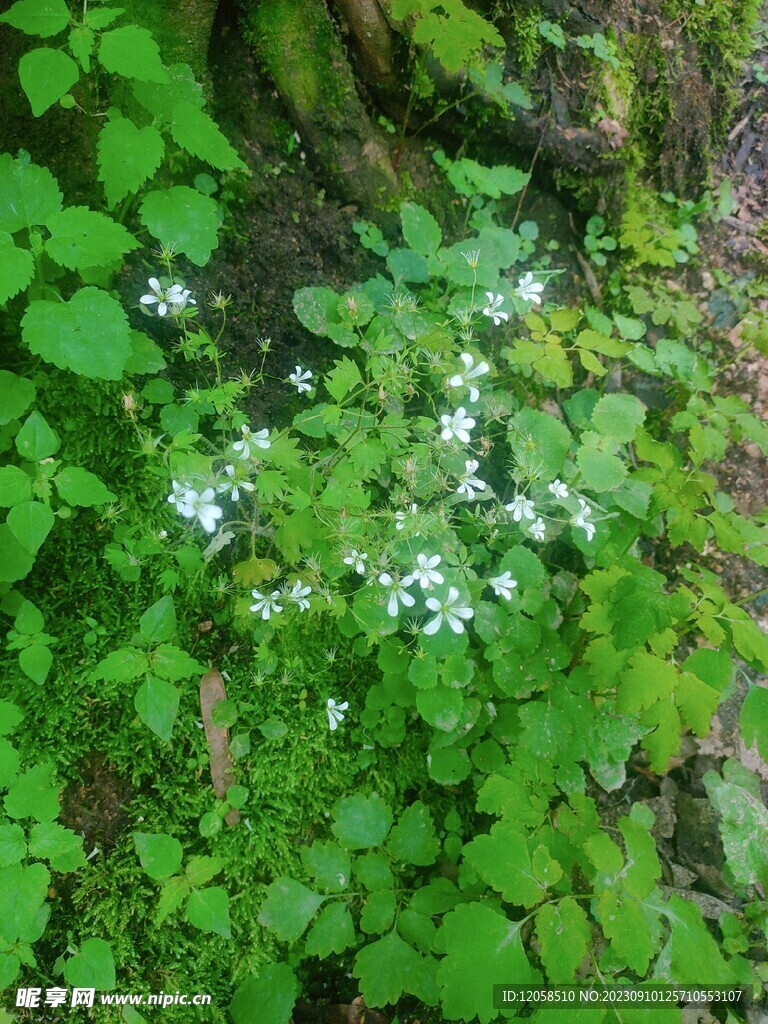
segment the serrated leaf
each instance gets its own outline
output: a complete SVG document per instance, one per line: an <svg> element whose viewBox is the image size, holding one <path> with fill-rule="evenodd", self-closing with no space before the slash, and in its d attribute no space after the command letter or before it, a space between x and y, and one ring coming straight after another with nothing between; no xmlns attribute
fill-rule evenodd
<svg viewBox="0 0 768 1024"><path fill-rule="evenodd" d="M156 643L168 640L175 634L177 626L176 613L172 595L165 595L145 611L139 621L139 627L143 638L149 643Z"/></svg>
<svg viewBox="0 0 768 1024"><path fill-rule="evenodd" d="M4 801L5 809L10 818L18 819L32 817L41 822L53 820L59 814L59 787L51 782L54 767L48 763L34 766L19 776L9 789Z"/></svg>
<svg viewBox="0 0 768 1024"><path fill-rule="evenodd" d="M313 876L318 887L332 892L340 892L349 886L351 871L351 860L348 852L332 841L315 841L311 847L301 847L301 859L308 872Z"/></svg>
<svg viewBox="0 0 768 1024"><path fill-rule="evenodd" d="M139 331L131 331L130 337L132 349L132 353L125 365L125 373L139 375L157 373L167 365L161 348L151 338Z"/></svg>
<svg viewBox="0 0 768 1024"><path fill-rule="evenodd" d="M392 890L377 890L370 893L366 899L360 917L360 930L367 934L380 934L388 930L394 922L397 906L395 894Z"/></svg>
<svg viewBox="0 0 768 1024"><path fill-rule="evenodd" d="M360 792L337 801L332 810L334 821L332 828L334 834L344 846L351 850L364 849L380 845L384 841L392 823L392 814L390 808L376 792L368 798Z"/></svg>
<svg viewBox="0 0 768 1024"><path fill-rule="evenodd" d="M178 909L190 893L191 889L188 879L182 876L173 876L163 884L157 906L154 920L156 925L162 924L168 917Z"/></svg>
<svg viewBox="0 0 768 1024"><path fill-rule="evenodd" d="M142 867L148 876L156 880L163 880L175 874L181 865L183 854L182 844L175 838L166 834L154 834L135 832L132 836Z"/></svg>
<svg viewBox="0 0 768 1024"><path fill-rule="evenodd" d="M334 361L335 369L325 377L324 382L325 387L338 404L347 394L362 383L362 378L357 364L346 356L339 360Z"/></svg>
<svg viewBox="0 0 768 1024"><path fill-rule="evenodd" d="M24 413L35 398L36 390L35 386L31 380L6 370L0 370L0 426L20 417ZM14 467L0 467L4 468L16 468Z"/></svg>
<svg viewBox="0 0 768 1024"><path fill-rule="evenodd" d="M308 933L305 945L305 952L310 955L326 958L332 953L340 954L355 943L355 931L353 921L348 909L343 903L337 902L324 908Z"/></svg>
<svg viewBox="0 0 768 1024"><path fill-rule="evenodd" d="M143 82L167 83L168 77L162 65L158 48L150 31L135 25L131 25L109 31L102 36L97 59L108 72Z"/></svg>
<svg viewBox="0 0 768 1024"><path fill-rule="evenodd" d="M54 515L49 507L39 502L27 501L18 504L11 508L6 521L8 527L18 543L32 554L36 554L48 535L53 526L55 519Z"/></svg>
<svg viewBox="0 0 768 1024"><path fill-rule="evenodd" d="M139 243L123 226L104 214L80 206L70 207L48 218L46 225L51 233L45 244L46 251L53 260L68 269L86 270L90 268L107 267L120 262L127 253L139 247Z"/></svg>
<svg viewBox="0 0 768 1024"><path fill-rule="evenodd" d="M161 739L166 741L170 739L178 710L180 697L177 688L165 680L150 676L139 688L134 699L134 706L141 720Z"/></svg>
<svg viewBox="0 0 768 1024"><path fill-rule="evenodd" d="M655 840L646 825L635 819L635 810L631 816L619 819L618 827L625 841L627 863L621 874L623 888L631 895L639 899L646 897L654 888L656 880L661 877L661 865L657 856Z"/></svg>
<svg viewBox="0 0 768 1024"><path fill-rule="evenodd" d="M40 822L32 828L29 838L29 851L32 856L49 861L52 869L58 872L69 872L85 865L86 861L83 851L83 841L80 835L56 822Z"/></svg>
<svg viewBox="0 0 768 1024"><path fill-rule="evenodd" d="M170 128L170 132L175 142L194 156L221 170L244 169L245 165L212 119L195 104L184 101L174 107Z"/></svg>
<svg viewBox="0 0 768 1024"><path fill-rule="evenodd" d="M641 977L645 976L651 959L656 952L661 930L658 919L643 908L639 901L625 894L619 894L610 890L603 890L598 899L600 926L618 958Z"/></svg>
<svg viewBox="0 0 768 1024"><path fill-rule="evenodd" d="M4 231L0 231L0 306L28 287L34 275L34 258L28 250L16 247L10 234ZM6 410L2 409L0 416L4 418L7 414Z"/></svg>
<svg viewBox="0 0 768 1024"><path fill-rule="evenodd" d="M0 824L0 869L19 863L26 855L27 849L24 833L20 825L15 824Z"/></svg>
<svg viewBox="0 0 768 1024"><path fill-rule="evenodd" d="M22 321L22 336L31 351L62 369L68 369L90 378L119 380L131 354L130 327L121 304L104 291L94 287L81 288L66 304L37 299L31 303Z"/></svg>
<svg viewBox="0 0 768 1024"><path fill-rule="evenodd" d="M408 245L413 252L421 256L430 256L436 253L442 241L442 232L437 222L430 212L423 207L413 202L405 202L400 205L400 213L403 235Z"/></svg>
<svg viewBox="0 0 768 1024"><path fill-rule="evenodd" d="M224 866L224 862L220 857L200 856L196 856L190 860L186 867L186 876L191 886L196 887L204 885L222 871Z"/></svg>
<svg viewBox="0 0 768 1024"><path fill-rule="evenodd" d="M638 428L643 424L646 412L645 406L634 395L620 394L608 394L599 399L592 416L592 422L596 430L605 437L609 437L621 443L627 443L633 440Z"/></svg>
<svg viewBox="0 0 768 1024"><path fill-rule="evenodd" d="M678 677L677 669L673 663L665 661L646 651L640 651L631 658L627 668L621 673L619 685L617 689L618 696L617 707L624 712L635 712L649 707L656 702L668 697L674 692Z"/></svg>
<svg viewBox="0 0 768 1024"><path fill-rule="evenodd" d="M206 667L176 646L164 643L157 647L152 656L152 668L157 675L172 682L184 680L207 671Z"/></svg>
<svg viewBox="0 0 768 1024"><path fill-rule="evenodd" d="M261 967L258 974L248 977L237 989L229 1008L234 1024L289 1024L298 993L299 986L293 970L285 963L268 963Z"/></svg>
<svg viewBox="0 0 768 1024"><path fill-rule="evenodd" d="M712 803L720 816L719 827L728 866L736 882L743 886L758 885L764 888L768 885L768 812L762 802L741 786L724 782L713 772L707 772L703 780Z"/></svg>
<svg viewBox="0 0 768 1024"><path fill-rule="evenodd" d="M738 975L736 970L724 959L716 941L708 930L697 905L673 894L666 905L659 908L670 924L670 963L672 974L677 984L688 985L697 983L697 979L707 978L710 985L737 983Z"/></svg>
<svg viewBox="0 0 768 1024"><path fill-rule="evenodd" d="M35 643L19 652L19 660L20 666L27 676L38 685L44 685L53 662L53 656L48 646L42 643Z"/></svg>
<svg viewBox="0 0 768 1024"><path fill-rule="evenodd" d="M5 23L29 35L35 35L46 38L56 35L66 29L70 21L70 13L64 0L17 0L7 12L0 16L0 23Z"/></svg>
<svg viewBox="0 0 768 1024"><path fill-rule="evenodd" d="M0 230L13 233L23 229L42 224L62 207L62 195L51 172L20 157L14 160L9 154L0 154Z"/></svg>
<svg viewBox="0 0 768 1024"><path fill-rule="evenodd" d="M381 939L362 948L355 958L353 972L360 980L360 990L367 1005L381 1007L396 1003L403 993L413 994L427 1002L435 1000L423 999L430 989L430 963L393 931Z"/></svg>
<svg viewBox="0 0 768 1024"><path fill-rule="evenodd" d="M91 678L96 681L100 680L121 682L135 679L147 672L148 664L146 654L134 648L122 648L108 654L105 658L101 660L91 674Z"/></svg>
<svg viewBox="0 0 768 1024"><path fill-rule="evenodd" d="M144 183L152 178L162 163L165 151L165 144L158 130L150 125L140 128L127 118L108 121L101 129L97 143L98 180L103 181L108 206L112 207L127 196L136 193Z"/></svg>
<svg viewBox="0 0 768 1024"><path fill-rule="evenodd" d="M389 851L403 862L419 866L427 866L433 864L440 850L440 844L435 833L434 824L428 807L421 801L416 801L402 813L396 825L392 828L386 844Z"/></svg>
<svg viewBox="0 0 768 1024"><path fill-rule="evenodd" d="M77 954L65 962L64 971L64 978L70 986L108 991L114 989L116 983L114 959L111 948L107 942L99 938L89 938L82 943Z"/></svg>
<svg viewBox="0 0 768 1024"><path fill-rule="evenodd" d="M19 62L19 77L21 85L30 103L33 115L39 117L63 96L68 93L70 89L79 79L79 70L76 63L62 51L44 47L33 50L23 55Z"/></svg>
<svg viewBox="0 0 768 1024"><path fill-rule="evenodd" d="M266 897L262 905L258 918L259 923L268 928L282 941L292 942L301 937L310 921L327 897L315 893L294 879L284 878L271 883L266 892Z"/></svg>
<svg viewBox="0 0 768 1024"><path fill-rule="evenodd" d="M536 915L536 929L541 949L541 959L546 969L550 982L554 984L564 984L574 981L576 971L586 954L591 935L591 930L587 916L581 906L572 897L565 897L556 903L546 904L539 909Z"/></svg>
<svg viewBox="0 0 768 1024"><path fill-rule="evenodd" d="M116 495L106 487L96 475L80 467L66 467L53 478L61 498L69 504L84 507L90 507L116 500Z"/></svg>
<svg viewBox="0 0 768 1024"><path fill-rule="evenodd" d="M201 890L196 890L191 893L186 909L186 915L189 922L202 931L216 933L227 939L231 938L231 928L229 916L229 898L227 893L222 887L209 887Z"/></svg>
<svg viewBox="0 0 768 1024"><path fill-rule="evenodd" d="M176 252L185 253L195 265L204 266L210 258L212 251L218 247L218 229L220 221L218 207L214 200L186 186L176 186L168 189L152 191L146 195L140 208L141 221L153 237L164 244L174 244Z"/></svg>
<svg viewBox="0 0 768 1024"><path fill-rule="evenodd" d="M463 848L463 857L485 882L501 894L505 902L532 908L543 899L546 889L534 875L526 838L512 823L501 821L492 827L490 834L477 836Z"/></svg>
<svg viewBox="0 0 768 1024"><path fill-rule="evenodd" d="M161 85L133 80L132 90L138 102L156 118L161 121L170 121L175 106L182 102L189 102L201 109L204 105L205 101L201 85L196 82L192 69L187 63L178 63L169 66L166 71L169 80Z"/></svg>
<svg viewBox="0 0 768 1024"><path fill-rule="evenodd" d="M28 474L18 467L11 465L0 467L0 507L10 507L29 499L32 493L31 480Z"/></svg>
<svg viewBox="0 0 768 1024"><path fill-rule="evenodd" d="M442 1010L448 1019L470 1021L477 1017L482 1024L488 1024L498 1016L499 1012L493 1005L493 986L507 984L513 978L515 984L529 984L539 980L540 974L531 968L523 948L520 935L521 922L507 920L505 916L479 903L461 905L444 917L441 932L442 943L446 954L438 966L437 980L441 990Z"/></svg>

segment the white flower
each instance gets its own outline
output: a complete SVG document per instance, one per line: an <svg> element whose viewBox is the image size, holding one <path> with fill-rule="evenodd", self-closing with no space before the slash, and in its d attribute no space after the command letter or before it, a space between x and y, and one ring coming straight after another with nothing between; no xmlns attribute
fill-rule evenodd
<svg viewBox="0 0 768 1024"><path fill-rule="evenodd" d="M252 432L248 424L242 424L241 429L242 439L233 443L232 447L234 451L238 453L241 459L248 459L250 456L250 444L263 449L269 449L271 442L268 440L269 432L266 428L256 432Z"/></svg>
<svg viewBox="0 0 768 1024"><path fill-rule="evenodd" d="M200 493L191 488L183 489L178 488L178 484L174 481L174 493L167 499L176 504L177 510L183 517L190 519L197 517L206 532L213 533L216 529L216 520L222 517L223 513L222 509L213 502L215 491L212 487L207 488Z"/></svg>
<svg viewBox="0 0 768 1024"><path fill-rule="evenodd" d="M457 490L456 494L466 494L467 500L474 500L476 490L485 490L487 484L473 475L476 471L479 465L479 461L474 459L465 461L466 472L459 478L460 484Z"/></svg>
<svg viewBox="0 0 768 1024"><path fill-rule="evenodd" d="M172 483L172 494L168 496L167 501L172 504L176 504L181 497L188 491L188 488L174 480Z"/></svg>
<svg viewBox="0 0 768 1024"><path fill-rule="evenodd" d="M580 528L584 529L587 535L587 541L591 541L596 531L594 524L586 521L588 516L591 515L591 509L583 499L579 497L580 510L571 520L572 524Z"/></svg>
<svg viewBox="0 0 768 1024"><path fill-rule="evenodd" d="M301 611L309 609L310 603L307 599L308 595L312 592L310 585L303 586L301 580L297 580L290 591L285 587L284 593L288 600L297 605Z"/></svg>
<svg viewBox="0 0 768 1024"><path fill-rule="evenodd" d="M219 484L217 487L218 493L223 493L231 489L231 497L233 501L238 501L240 497L240 489L251 492L255 489L254 484L249 481L236 479L236 468L232 464L224 466L224 471L230 479Z"/></svg>
<svg viewBox="0 0 768 1024"><path fill-rule="evenodd" d="M436 633L445 620L455 634L459 634L465 631L462 620L469 620L474 615L473 608L466 606L454 607L459 597L459 590L451 585L448 592L448 596L442 602L435 598L427 598L426 603L427 607L437 614L423 627L423 632L428 635L432 635Z"/></svg>
<svg viewBox="0 0 768 1024"><path fill-rule="evenodd" d="M492 317L495 325L498 327L503 319L506 323L509 318L508 313L498 310L504 301L504 297L498 293L494 299L493 292L485 292L488 299L488 304L482 311L484 316Z"/></svg>
<svg viewBox="0 0 768 1024"><path fill-rule="evenodd" d="M512 512L512 517L515 522L520 522L524 517L531 520L534 520L534 503L521 495L516 495L512 502L508 503L505 507L506 510Z"/></svg>
<svg viewBox="0 0 768 1024"><path fill-rule="evenodd" d="M512 579L510 571L505 571L502 575L488 579L488 583L493 589L496 596L510 600L512 595L512 590L518 585L516 580Z"/></svg>
<svg viewBox="0 0 768 1024"><path fill-rule="evenodd" d="M140 303L146 306L157 304L157 312L160 317L166 316L170 311L172 315L182 311L188 303L196 305L195 299L190 298L190 291L183 289L180 285L176 284L164 289L157 278L152 277L147 281L153 292L141 296Z"/></svg>
<svg viewBox="0 0 768 1024"><path fill-rule="evenodd" d="M365 571L365 561L368 557L367 553L359 552L355 549L351 549L348 555L343 558L343 563L354 567L356 572L362 575Z"/></svg>
<svg viewBox="0 0 768 1024"><path fill-rule="evenodd" d="M326 708L328 719L329 727L331 731L335 731L339 723L344 720L345 716L342 712L347 710L349 706L348 702L336 703L334 699L329 698L326 703Z"/></svg>
<svg viewBox="0 0 768 1024"><path fill-rule="evenodd" d="M544 284L540 282L535 282L531 272L527 272L524 276L519 279L518 288L515 294L525 301L530 301L536 304L540 305L542 301L540 295L544 288Z"/></svg>
<svg viewBox="0 0 768 1024"><path fill-rule="evenodd" d="M409 515L415 515L418 511L418 506L416 503L412 503L409 512L403 511L399 511L395 513L395 527L397 531L402 531L405 527ZM417 537L420 534L416 534Z"/></svg>
<svg viewBox="0 0 768 1024"><path fill-rule="evenodd" d="M489 366L484 360L474 367L474 361L472 356L467 353L461 353L460 358L464 364L465 368L464 372L457 374L450 378L449 383L451 387L456 387L469 386L469 399L471 403L477 402L480 394L479 389L473 385L468 384L468 381L472 380L489 372Z"/></svg>
<svg viewBox="0 0 768 1024"><path fill-rule="evenodd" d="M530 533L537 541L543 541L545 536L545 523L539 516L534 523L529 528Z"/></svg>
<svg viewBox="0 0 768 1024"><path fill-rule="evenodd" d="M441 556L437 555L429 557L422 553L417 556L417 567L412 574L406 577L403 581L404 586L409 586L411 582L415 581L419 582L422 589L430 588L432 583L442 584L445 581L443 575L435 570L441 561Z"/></svg>
<svg viewBox="0 0 768 1024"><path fill-rule="evenodd" d="M569 495L569 491L567 485L558 478L548 485L548 489L557 499L566 499Z"/></svg>
<svg viewBox="0 0 768 1024"><path fill-rule="evenodd" d="M289 375L289 380L297 389L299 394L306 392L310 392L312 388L311 384L307 383L313 376L312 372L308 370L304 371L298 364L295 368L295 373Z"/></svg>
<svg viewBox="0 0 768 1024"><path fill-rule="evenodd" d="M464 407L460 407L451 415L445 414L440 417L443 428L441 432L441 436L443 440L449 440L455 436L463 443L469 443L470 439L469 430L475 426L476 422L473 418L467 416L466 411Z"/></svg>
<svg viewBox="0 0 768 1024"><path fill-rule="evenodd" d="M388 614L393 617L398 616L398 600L405 607L412 607L416 600L406 591L405 586L413 582L413 576L408 576L403 581L386 572L379 575L379 582L390 590L390 595L387 607Z"/></svg>
<svg viewBox="0 0 768 1024"><path fill-rule="evenodd" d="M254 604L250 607L250 611L255 613L260 611L262 619L266 621L269 619L272 612L278 613L282 612L283 608L278 602L281 596L278 590L273 591L269 596L265 596L255 589L252 592L252 596L256 599Z"/></svg>

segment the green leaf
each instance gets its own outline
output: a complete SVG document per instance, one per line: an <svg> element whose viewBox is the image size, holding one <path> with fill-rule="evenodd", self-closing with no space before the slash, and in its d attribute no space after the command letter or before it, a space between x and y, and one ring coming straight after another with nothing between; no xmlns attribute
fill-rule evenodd
<svg viewBox="0 0 768 1024"><path fill-rule="evenodd" d="M36 390L35 386L31 380L6 370L0 370L0 426L20 417L24 413L35 398Z"/></svg>
<svg viewBox="0 0 768 1024"><path fill-rule="evenodd" d="M27 848L23 830L18 824L0 824L0 869L20 862L26 855Z"/></svg>
<svg viewBox="0 0 768 1024"><path fill-rule="evenodd" d="M149 643L156 643L168 640L175 634L177 627L177 621L174 603L171 595L166 595L144 612L139 621L139 627L143 638Z"/></svg>
<svg viewBox="0 0 768 1024"><path fill-rule="evenodd" d="M334 360L335 369L325 377L324 382L326 388L336 402L341 402L344 397L355 388L362 384L362 379L357 363L345 356L340 360Z"/></svg>
<svg viewBox="0 0 768 1024"><path fill-rule="evenodd" d="M397 823L391 831L386 845L390 852L397 858L406 863L421 866L427 866L434 863L440 850L440 844L435 833L434 824L428 807L422 801L417 801L403 812Z"/></svg>
<svg viewBox="0 0 768 1024"><path fill-rule="evenodd" d="M541 464L544 473L553 479L561 473L563 463L571 445L572 439L570 432L562 421L546 413L526 407L513 416L511 422L517 432L516 440L526 453L526 459L533 459L536 464Z"/></svg>
<svg viewBox="0 0 768 1024"><path fill-rule="evenodd" d="M305 945L305 953L326 959L331 953L339 954L355 943L355 931L353 921L348 909L343 903L337 902L324 908L308 933Z"/></svg>
<svg viewBox="0 0 768 1024"><path fill-rule="evenodd" d="M91 988L108 991L114 989L116 982L114 960L110 945L101 938L88 938L81 944L78 954L65 962L64 977L69 986L81 988Z"/></svg>
<svg viewBox="0 0 768 1024"><path fill-rule="evenodd" d="M234 1024L289 1024L299 990L299 986L292 968L283 963L268 963L261 967L258 974L250 976L237 988L229 1008Z"/></svg>
<svg viewBox="0 0 768 1024"><path fill-rule="evenodd" d="M116 500L116 495L108 489L96 475L84 469L77 467L67 467L54 477L54 482L61 498L69 504L84 507L90 507Z"/></svg>
<svg viewBox="0 0 768 1024"><path fill-rule="evenodd" d="M134 648L122 648L112 652L102 659L91 674L91 678L96 681L100 680L121 682L135 679L147 672L148 664L146 654Z"/></svg>
<svg viewBox="0 0 768 1024"><path fill-rule="evenodd" d="M34 259L31 253L25 249L17 248L14 244L12 236L8 232L0 231L0 306L28 287L34 275ZM4 407L0 413L7 423L13 417L8 415L7 411Z"/></svg>
<svg viewBox="0 0 768 1024"><path fill-rule="evenodd" d="M639 976L645 977L649 963L656 951L661 929L656 918L632 897L609 890L603 890L598 898L599 919L604 935L609 941L616 956Z"/></svg>
<svg viewBox="0 0 768 1024"><path fill-rule="evenodd" d="M556 903L546 904L539 909L536 916L536 929L541 949L541 959L546 969L551 984L564 984L574 981L576 971L586 954L588 945L591 939L591 930L587 916L581 906L572 897L565 897Z"/></svg>
<svg viewBox="0 0 768 1024"><path fill-rule="evenodd" d="M360 980L360 990L367 1005L381 1007L396 1003L403 993L413 994L429 1002L436 1002L423 997L430 994L430 979L429 962L394 931L383 938L362 948L355 958L353 972Z"/></svg>
<svg viewBox="0 0 768 1024"><path fill-rule="evenodd" d="M349 886L351 871L351 860L348 852L332 841L321 842L316 840L311 847L301 847L301 859L306 869L314 878L316 884L319 888L333 892L340 892Z"/></svg>
<svg viewBox="0 0 768 1024"><path fill-rule="evenodd" d="M191 886L196 887L204 885L222 871L224 866L224 862L220 857L196 856L190 860L186 867L186 876Z"/></svg>
<svg viewBox="0 0 768 1024"><path fill-rule="evenodd" d="M448 786L457 785L471 775L472 765L465 749L450 748L438 749L427 755L427 764L429 776L441 785Z"/></svg>
<svg viewBox="0 0 768 1024"><path fill-rule="evenodd" d="M450 1020L472 1020L476 1017L484 1024L496 1019L499 1012L493 1005L493 985L508 984L511 978L517 984L528 984L539 980L540 974L531 968L523 949L520 934L520 922L508 920L505 916L480 903L462 904L443 918L441 937L446 954L438 966L437 979L441 992L443 1014Z"/></svg>
<svg viewBox="0 0 768 1024"><path fill-rule="evenodd" d="M697 979L707 978L709 984L737 984L738 972L723 958L717 943L707 928L697 905L673 894L666 905L659 908L669 923L671 932L670 943L670 960L672 976L677 984L688 985L697 983Z"/></svg>
<svg viewBox="0 0 768 1024"><path fill-rule="evenodd" d="M6 813L12 818L17 819L33 817L38 821L50 821L57 817L59 812L59 787L50 782L54 767L48 763L34 766L19 776L9 789L4 801Z"/></svg>
<svg viewBox="0 0 768 1024"><path fill-rule="evenodd" d="M380 934L388 930L393 924L397 908L397 902L395 894L392 890L377 890L370 893L366 900L361 913L359 922L361 931L367 934Z"/></svg>
<svg viewBox="0 0 768 1024"><path fill-rule="evenodd" d="M32 352L62 369L68 369L89 378L119 380L132 351L129 326L126 315L120 303L106 292L94 287L85 287L76 292L67 303L36 300L31 303L22 321L22 332L24 340Z"/></svg>
<svg viewBox="0 0 768 1024"><path fill-rule="evenodd" d="M170 128L170 132L175 142L194 156L205 161L215 168L223 170L244 169L246 165L241 161L236 152L219 129L215 122L194 103L182 102L174 107Z"/></svg>
<svg viewBox="0 0 768 1024"><path fill-rule="evenodd" d="M157 675L172 682L184 680L207 671L207 667L203 665L174 645L168 644L161 644L154 652L152 656L152 668Z"/></svg>
<svg viewBox="0 0 768 1024"><path fill-rule="evenodd" d="M164 358L162 350L151 338L139 331L131 331L130 337L131 339L132 353L124 367L125 373L138 375L156 373L165 368L167 364Z"/></svg>
<svg viewBox="0 0 768 1024"><path fill-rule="evenodd" d="M3 523L0 527L0 582L15 582L26 577L34 564L35 555L26 548L20 544L8 526Z"/></svg>
<svg viewBox="0 0 768 1024"><path fill-rule="evenodd" d="M20 633L26 636L31 636L43 631L45 623L44 616L36 606L31 602L24 599L16 615L14 622L15 629Z"/></svg>
<svg viewBox="0 0 768 1024"><path fill-rule="evenodd" d="M163 880L175 874L181 865L183 856L183 849L181 844L177 839L166 834L151 834L139 832L134 832L132 836L142 867L148 876L156 880Z"/></svg>
<svg viewBox="0 0 768 1024"><path fill-rule="evenodd" d="M620 394L609 394L604 396L598 401L592 416L592 422L596 430L605 437L612 438L621 443L627 443L633 440L637 430L644 422L646 411L645 407L634 395Z"/></svg>
<svg viewBox="0 0 768 1024"><path fill-rule="evenodd" d="M79 70L76 63L62 51L44 47L33 50L23 55L19 62L19 77L21 85L30 103L33 115L39 117L69 91L79 78Z"/></svg>
<svg viewBox="0 0 768 1024"><path fill-rule="evenodd" d="M339 322L339 315L337 309L339 297L332 289L324 287L310 287L297 290L293 297L293 308L299 321L312 333L322 337L327 337L330 324Z"/></svg>
<svg viewBox="0 0 768 1024"><path fill-rule="evenodd" d="M62 208L62 195L52 174L45 168L29 163L28 158L20 157L14 160L9 154L0 154L0 230L12 233L37 225L44 224L48 218Z"/></svg>
<svg viewBox="0 0 768 1024"><path fill-rule="evenodd" d="M178 909L191 892L190 881L185 876L173 876L163 883L154 918L155 925L161 924Z"/></svg>
<svg viewBox="0 0 768 1024"><path fill-rule="evenodd" d="M66 29L70 22L70 13L64 0L18 0L6 13L0 16L0 23L5 23L30 35L35 35L46 38L56 35Z"/></svg>
<svg viewBox="0 0 768 1024"><path fill-rule="evenodd" d="M229 898L227 893L222 887L209 887L201 890L195 890L190 895L186 910L186 915L189 922L202 931L216 933L227 939L231 938L231 929L229 915Z"/></svg>
<svg viewBox="0 0 768 1024"><path fill-rule="evenodd" d="M8 514L7 525L13 535L19 543L32 554L36 554L53 526L55 519L54 515L49 507L39 502L29 501L15 505Z"/></svg>
<svg viewBox="0 0 768 1024"><path fill-rule="evenodd" d="M69 872L85 865L82 836L56 822L41 822L32 828L29 839L29 851L32 856L49 861L52 869L58 872Z"/></svg>
<svg viewBox="0 0 768 1024"><path fill-rule="evenodd" d="M502 820L493 826L489 835L479 835L464 847L463 856L485 882L501 893L505 902L528 907L534 906L543 899L546 890L534 874L525 836L511 823Z"/></svg>
<svg viewBox="0 0 768 1024"><path fill-rule="evenodd" d="M29 416L21 428L15 439L16 448L21 456L31 461L39 461L52 455L58 450L60 442L42 415L34 410Z"/></svg>
<svg viewBox="0 0 768 1024"><path fill-rule="evenodd" d="M0 467L0 507L11 507L29 499L32 492L31 480L28 474L18 467L11 465Z"/></svg>
<svg viewBox="0 0 768 1024"><path fill-rule="evenodd" d="M751 684L743 704L740 715L740 726L745 745L748 749L756 744L758 752L764 761L768 761L768 689Z"/></svg>
<svg viewBox="0 0 768 1024"><path fill-rule="evenodd" d="M195 265L204 266L210 258L212 250L218 247L218 229L220 221L218 207L214 200L186 186L178 186L167 189L152 191L145 196L140 209L141 221L152 236L164 244L174 243L177 253L185 253Z"/></svg>
<svg viewBox="0 0 768 1024"><path fill-rule="evenodd" d="M176 687L164 680L151 676L139 687L133 703L141 720L160 738L165 741L170 739L178 710L179 702L179 693Z"/></svg>
<svg viewBox="0 0 768 1024"><path fill-rule="evenodd" d="M113 207L122 199L137 192L145 182L153 178L161 164L165 153L165 145L159 131L151 125L140 128L127 118L121 118L105 123L98 136L97 147L98 180L103 182L108 206Z"/></svg>
<svg viewBox="0 0 768 1024"><path fill-rule="evenodd" d="M159 50L150 31L135 25L131 25L106 32L102 37L98 55L99 61L108 72L143 82L166 83L168 78L160 59Z"/></svg>
<svg viewBox="0 0 768 1024"><path fill-rule="evenodd" d="M35 643L19 652L19 660L20 666L27 676L38 685L43 685L53 663L53 656L48 646L42 643Z"/></svg>
<svg viewBox="0 0 768 1024"><path fill-rule="evenodd" d="M624 712L634 712L639 711L669 696L674 692L678 677L677 669L673 663L665 661L645 651L640 651L631 658L627 668L621 674L618 690L618 708Z"/></svg>
<svg viewBox="0 0 768 1024"><path fill-rule="evenodd" d="M271 883L268 887L258 918L259 923L268 928L282 941L293 942L300 938L310 921L326 898L314 892L294 879L284 878Z"/></svg>
<svg viewBox="0 0 768 1024"><path fill-rule="evenodd" d="M15 864L3 869L0 875L0 921L2 921L2 936L11 947L18 938L24 942L35 942L42 936L47 920L47 913L42 910L50 881L50 872L43 864L36 862L27 867Z"/></svg>
<svg viewBox="0 0 768 1024"><path fill-rule="evenodd" d="M17 705L9 701L0 699L0 736L12 734L23 719L23 714Z"/></svg>
<svg viewBox="0 0 768 1024"><path fill-rule="evenodd" d="M430 212L423 207L413 202L405 202L400 205L400 213L403 235L409 247L417 254L425 257L434 255L442 242L442 233L437 222Z"/></svg>
<svg viewBox="0 0 768 1024"><path fill-rule="evenodd" d="M641 819L639 811L641 805L636 805L629 817L622 817L618 822L618 827L624 839L626 848L627 864L622 873L622 886L629 894L639 899L643 899L654 889L656 880L660 879L662 872L661 865L657 856L655 840L649 830L649 823ZM652 823L653 819L646 808L641 807Z"/></svg>
<svg viewBox="0 0 768 1024"><path fill-rule="evenodd" d="M93 211L83 206L69 207L49 218L46 224L52 236L45 241L46 252L56 262L70 270L85 270L110 266L121 262L125 254L139 247L139 243L124 227L105 214Z"/></svg>
<svg viewBox="0 0 768 1024"><path fill-rule="evenodd" d="M374 793L368 798L360 792L339 800L332 809L334 821L332 828L334 834L344 846L351 850L368 848L380 845L384 841L392 823L392 814L390 809L378 794Z"/></svg>
<svg viewBox="0 0 768 1024"><path fill-rule="evenodd" d="M768 883L768 811L760 800L741 786L723 782L716 773L709 771L704 776L703 781L710 799L720 816L719 827L728 866L737 883L744 886L758 885L764 888Z"/></svg>
<svg viewBox="0 0 768 1024"><path fill-rule="evenodd" d="M600 493L614 490L619 487L627 476L627 468L624 462L615 455L595 448L585 444L577 452L576 463L583 476L583 486Z"/></svg>

